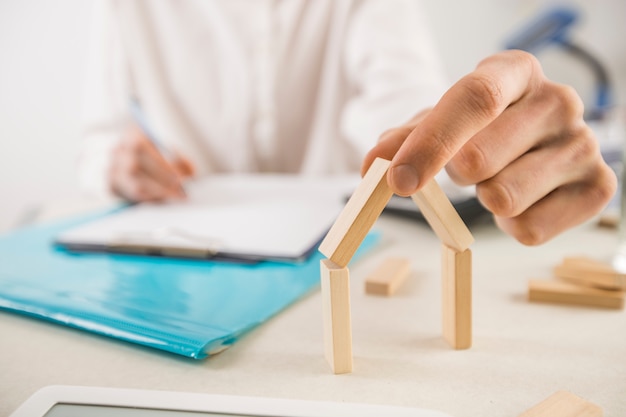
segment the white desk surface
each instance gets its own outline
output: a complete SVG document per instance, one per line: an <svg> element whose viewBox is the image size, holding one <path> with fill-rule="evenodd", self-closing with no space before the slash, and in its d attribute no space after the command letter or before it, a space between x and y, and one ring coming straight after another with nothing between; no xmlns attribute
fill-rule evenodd
<svg viewBox="0 0 626 417"><path fill-rule="evenodd" d="M0 311L0 416L6 416L38 389L51 384L89 385L317 400L360 402L435 408L456 417L514 417L558 390L569 390L604 407L606 417L626 417L626 311L529 303L526 299L528 278L550 278L551 268L565 256L582 254L608 260L615 244L616 232L589 223L564 234L541 247L525 247L491 226L474 229L473 348L454 352L441 338L439 270L439 241L425 225L384 215L375 226L383 232L383 241L370 255L351 265L354 373L333 376L323 356L321 300L318 290L253 331L229 349L207 360L195 361L57 325ZM394 297L384 298L364 294L364 278L384 257L398 255L413 258L413 271L409 280Z"/></svg>

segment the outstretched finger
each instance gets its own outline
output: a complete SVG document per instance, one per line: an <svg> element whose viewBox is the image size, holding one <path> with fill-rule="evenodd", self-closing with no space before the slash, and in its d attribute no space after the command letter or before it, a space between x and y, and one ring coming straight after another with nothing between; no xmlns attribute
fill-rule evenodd
<svg viewBox="0 0 626 417"><path fill-rule="evenodd" d="M491 57L481 62L475 71L464 77L448 90L428 115L415 127L402 144L393 158L389 174L389 183L396 193L402 195L411 195L438 173L469 139L485 128L502 114L509 105L516 102L535 88L544 78L537 60L530 54L520 51L507 51Z"/></svg>
<svg viewBox="0 0 626 417"><path fill-rule="evenodd" d="M391 161L402 144L417 125L428 113L431 109L426 109L419 112L403 125L387 130L380 136L378 144L367 153L361 167L361 175L363 176L367 171L374 160L378 157L383 158Z"/></svg>

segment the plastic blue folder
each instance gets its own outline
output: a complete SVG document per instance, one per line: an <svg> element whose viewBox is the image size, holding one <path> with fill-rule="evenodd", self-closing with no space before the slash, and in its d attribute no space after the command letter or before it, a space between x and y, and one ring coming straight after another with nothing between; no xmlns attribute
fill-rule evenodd
<svg viewBox="0 0 626 417"><path fill-rule="evenodd" d="M263 262L253 265L139 256L102 254L73 254L54 247L51 243L60 232L96 217L90 216L60 223L23 229L0 238L0 308L100 334L194 358L201 359L234 343L244 334L318 287L320 254L316 252L306 261L297 263ZM378 237L371 233L360 246L359 253L372 246Z"/></svg>

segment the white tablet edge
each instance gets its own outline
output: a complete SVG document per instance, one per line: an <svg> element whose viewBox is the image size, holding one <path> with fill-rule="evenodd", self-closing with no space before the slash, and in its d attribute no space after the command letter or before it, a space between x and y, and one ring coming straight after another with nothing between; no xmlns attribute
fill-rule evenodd
<svg viewBox="0 0 626 417"><path fill-rule="evenodd" d="M248 416L311 417L378 417L383 415L390 417L451 417L446 414L437 411L425 409L354 403L332 402L238 396L166 391L115 388L55 385L42 388L34 394L9 416L12 417L43 417L54 405L61 404L126 407L194 412L237 414Z"/></svg>

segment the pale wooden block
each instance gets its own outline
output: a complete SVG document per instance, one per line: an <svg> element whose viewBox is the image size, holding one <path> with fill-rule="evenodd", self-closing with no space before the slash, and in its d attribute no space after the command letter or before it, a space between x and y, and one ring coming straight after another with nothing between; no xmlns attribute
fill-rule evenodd
<svg viewBox="0 0 626 417"><path fill-rule="evenodd" d="M604 414L602 408L595 404L585 400L568 391L558 391L540 403L520 415L519 417L602 417Z"/></svg>
<svg viewBox="0 0 626 417"><path fill-rule="evenodd" d="M365 288L366 293L370 294L390 296L396 292L409 275L411 263L408 259L391 257L384 260L374 271L366 277Z"/></svg>
<svg viewBox="0 0 626 417"><path fill-rule="evenodd" d="M530 301L548 302L555 303L577 305L592 306L617 309L622 309L624 306L624 292L617 290L609 290L582 286L567 282L556 280L529 280L529 288L528 295Z"/></svg>
<svg viewBox="0 0 626 417"><path fill-rule="evenodd" d="M474 239L471 233L444 192L439 186L436 181L433 179L421 189L411 196L414 202L416 203L424 217L440 240L448 246L459 251L464 251L473 243Z"/></svg>
<svg viewBox="0 0 626 417"><path fill-rule="evenodd" d="M581 256L579 257L566 257L561 264L554 267L554 275L559 278L574 282L580 285L592 286L607 289L615 289L626 290L626 274L620 273L614 269L611 265L591 258Z"/></svg>
<svg viewBox="0 0 626 417"><path fill-rule="evenodd" d="M350 308L349 271L347 267L342 267L324 258L320 263L321 289L323 305L324 341L326 358L335 374L348 373L352 372L353 363L352 352L352 338Z"/></svg>
<svg viewBox="0 0 626 417"><path fill-rule="evenodd" d="M470 248L460 252L442 243L442 302L443 336L454 349L467 349L471 347L472 341L472 254Z"/></svg>
<svg viewBox="0 0 626 417"><path fill-rule="evenodd" d="M319 251L339 266L345 267L349 262L367 234L386 206L393 193L387 183L387 171L391 162L378 157L365 175L319 247Z"/></svg>

